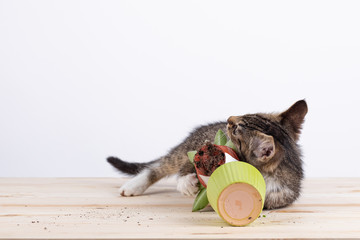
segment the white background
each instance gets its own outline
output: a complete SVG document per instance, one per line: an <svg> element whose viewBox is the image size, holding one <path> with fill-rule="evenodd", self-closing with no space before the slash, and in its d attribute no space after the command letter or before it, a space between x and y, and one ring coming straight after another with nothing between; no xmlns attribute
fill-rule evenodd
<svg viewBox="0 0 360 240"><path fill-rule="evenodd" d="M120 176L104 161L107 156L114 155L130 161L149 161L164 154L183 139L196 126L219 120L226 120L228 116L248 113L282 111L299 99L307 99L309 109L301 139L304 152L306 177L359 177L360 91L360 1L354 1L149 1L0 1L0 177L81 177L85 176L104 177Z"/></svg>

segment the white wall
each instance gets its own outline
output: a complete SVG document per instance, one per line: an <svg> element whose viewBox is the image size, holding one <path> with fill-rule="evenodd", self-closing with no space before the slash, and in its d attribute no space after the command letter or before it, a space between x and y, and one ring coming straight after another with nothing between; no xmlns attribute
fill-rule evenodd
<svg viewBox="0 0 360 240"><path fill-rule="evenodd" d="M304 150L305 171L307 177L340 176L360 176L359 170L360 98L359 90L360 70L360 2L354 1L139 1L0 1L0 177L45 176L119 176L105 161L106 156L115 155L130 161L148 161L160 156L182 140L197 125L225 119L229 116L255 112L282 111L299 99L307 99L309 109L301 140Z"/></svg>

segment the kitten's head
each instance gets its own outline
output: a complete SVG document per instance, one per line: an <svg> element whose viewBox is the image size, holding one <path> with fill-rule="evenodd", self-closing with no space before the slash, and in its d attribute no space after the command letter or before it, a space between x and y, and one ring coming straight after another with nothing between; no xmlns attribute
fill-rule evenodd
<svg viewBox="0 0 360 240"><path fill-rule="evenodd" d="M287 151L294 155L295 154L299 155L296 145L305 116L308 110L306 102L303 99L297 102L284 112L279 114L249 114L241 116L233 116L229 118L227 127L228 135L237 148L239 154L243 161L245 161L259 168L263 168L264 171L272 171L276 168Z"/></svg>

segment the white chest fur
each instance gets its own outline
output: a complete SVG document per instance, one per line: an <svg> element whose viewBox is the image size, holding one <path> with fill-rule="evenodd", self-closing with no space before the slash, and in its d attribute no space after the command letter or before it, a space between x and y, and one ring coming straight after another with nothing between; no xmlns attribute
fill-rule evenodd
<svg viewBox="0 0 360 240"><path fill-rule="evenodd" d="M275 193L283 195L291 194L292 192L292 190L287 187L289 186L287 186L273 176L267 174L263 174L264 179L266 183L266 195L268 195L272 193Z"/></svg>
<svg viewBox="0 0 360 240"><path fill-rule="evenodd" d="M271 192L278 192L282 190L282 187L278 180L271 176L272 175L263 174L264 180L265 178L266 186L266 194L269 194Z"/></svg>

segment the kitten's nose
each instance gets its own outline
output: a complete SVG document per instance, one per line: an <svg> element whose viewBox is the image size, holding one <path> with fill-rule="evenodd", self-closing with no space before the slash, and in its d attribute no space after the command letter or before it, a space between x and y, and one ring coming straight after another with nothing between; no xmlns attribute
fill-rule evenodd
<svg viewBox="0 0 360 240"><path fill-rule="evenodd" d="M228 124L230 125L234 125L236 118L235 116L230 116L227 120Z"/></svg>

